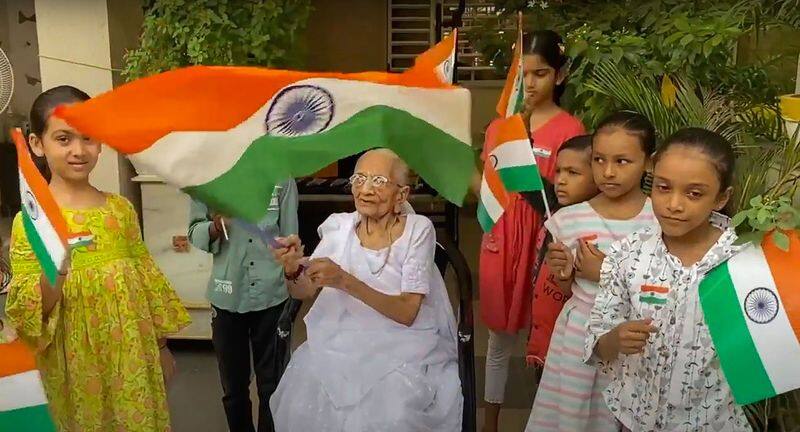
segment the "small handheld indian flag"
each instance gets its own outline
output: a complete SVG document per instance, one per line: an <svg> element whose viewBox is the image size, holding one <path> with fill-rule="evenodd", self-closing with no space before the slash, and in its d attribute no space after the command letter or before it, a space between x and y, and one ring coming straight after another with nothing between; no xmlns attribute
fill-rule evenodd
<svg viewBox="0 0 800 432"><path fill-rule="evenodd" d="M667 303L667 297L670 291L668 287L652 285L641 285L639 298L640 302L655 305L663 305Z"/></svg>
<svg viewBox="0 0 800 432"><path fill-rule="evenodd" d="M490 146L486 151L486 157L483 173L478 210L478 219L484 232L489 232L503 214L510 201L507 192L535 191L543 189L543 185L534 154L528 138L526 129L521 115L517 114L503 120L497 125L497 131L494 142L486 144Z"/></svg>
<svg viewBox="0 0 800 432"><path fill-rule="evenodd" d="M458 38L458 29L454 28L452 33L443 39L433 47L418 56L415 60L415 67L421 67L430 68L434 70L437 76L443 83L452 84L454 80L454 76Z"/></svg>
<svg viewBox="0 0 800 432"><path fill-rule="evenodd" d="M488 159L499 175L507 190L513 192L542 190L543 186L542 180L524 123L521 115L517 114L504 120L498 128L497 143L488 153Z"/></svg>
<svg viewBox="0 0 800 432"><path fill-rule="evenodd" d="M517 38L514 47L514 52L505 84L496 108L498 114L502 117L509 117L523 110L524 102L524 79L522 62L523 44L523 36L522 13L520 12L518 16Z"/></svg>
<svg viewBox="0 0 800 432"><path fill-rule="evenodd" d="M505 118L513 116L523 111L525 95L525 89L523 67L523 14L519 11L517 23L517 36L514 46L514 53L505 84L496 108L499 115ZM540 191L547 219L552 215L544 187L544 183L537 166L536 173L536 178L527 179L529 186L518 191ZM530 160L527 154L517 153L516 162L526 166L536 167L535 154L531 151ZM512 190L513 186L506 185L508 189ZM525 137L527 142L528 134L526 130ZM532 143L528 142L527 146L532 147ZM547 158L551 155L540 155Z"/></svg>
<svg viewBox="0 0 800 432"><path fill-rule="evenodd" d="M509 193L503 184L498 173L488 157L484 162L484 167L480 189L480 194L477 212L477 218L484 232L489 232L501 217L510 203L510 198Z"/></svg>
<svg viewBox="0 0 800 432"><path fill-rule="evenodd" d="M56 428L49 412L45 393L39 372L36 368L35 358L28 348L18 339L7 343L0 342L0 431L55 432Z"/></svg>
<svg viewBox="0 0 800 432"><path fill-rule="evenodd" d="M474 155L471 144L469 91L442 83L428 67L415 67L401 74L375 72L355 74L313 73L241 67L217 67L197 66L163 73L132 82L83 103L59 107L55 113L80 131L101 141L129 157L141 169L157 175L220 212L254 222L265 214L274 185L286 179L311 175L335 161L372 148L383 147L391 149L446 199L460 205L467 191L474 165Z"/></svg>
<svg viewBox="0 0 800 432"><path fill-rule="evenodd" d="M59 208L49 189L47 182L42 176L33 161L21 130L17 128L11 131L11 135L17 149L19 171L21 200L22 206L21 211L23 224L26 236L41 266L43 272L51 284L55 284L57 276L65 264L67 255L68 228Z"/></svg>
<svg viewBox="0 0 800 432"><path fill-rule="evenodd" d="M72 248L83 247L91 245L93 243L94 235L90 232L81 232L72 234L68 239L68 245Z"/></svg>
<svg viewBox="0 0 800 432"><path fill-rule="evenodd" d="M800 387L800 296L800 269L800 238L797 231L789 233L791 241L789 252L784 252L776 247L768 235L760 246L748 245L735 256L709 273L700 285L700 298L705 318L723 370L737 403L743 405L753 403Z"/></svg>

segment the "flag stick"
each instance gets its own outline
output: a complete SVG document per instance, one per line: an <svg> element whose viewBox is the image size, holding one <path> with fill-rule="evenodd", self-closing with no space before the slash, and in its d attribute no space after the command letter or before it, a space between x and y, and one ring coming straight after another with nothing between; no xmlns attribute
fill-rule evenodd
<svg viewBox="0 0 800 432"><path fill-rule="evenodd" d="M224 219L225 218L220 218L220 221L224 237L226 241L229 240L229 237Z"/></svg>
<svg viewBox="0 0 800 432"><path fill-rule="evenodd" d="M551 218L552 215L551 212L547 198L545 189L543 187L540 192L541 192L545 210L546 218L547 219Z"/></svg>

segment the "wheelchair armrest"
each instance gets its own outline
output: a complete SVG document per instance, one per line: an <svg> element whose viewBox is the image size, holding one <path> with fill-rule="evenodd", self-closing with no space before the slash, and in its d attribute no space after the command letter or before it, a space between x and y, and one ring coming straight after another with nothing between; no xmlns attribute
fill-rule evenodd
<svg viewBox="0 0 800 432"><path fill-rule="evenodd" d="M473 300L472 277L465 257L454 243L447 238L440 240L439 245L446 251L447 258L455 273L457 284L459 288L458 334L460 344L468 342L472 339L474 329Z"/></svg>
<svg viewBox="0 0 800 432"><path fill-rule="evenodd" d="M302 301L290 297L285 304L282 312L278 320L277 332L280 339L288 339L291 335L292 327L302 304Z"/></svg>

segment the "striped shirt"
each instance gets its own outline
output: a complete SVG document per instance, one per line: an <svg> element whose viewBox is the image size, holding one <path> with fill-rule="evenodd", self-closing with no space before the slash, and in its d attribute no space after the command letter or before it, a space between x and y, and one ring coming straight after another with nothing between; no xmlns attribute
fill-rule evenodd
<svg viewBox="0 0 800 432"><path fill-rule="evenodd" d="M560 314L553 332L542 377L527 427L526 432L570 431L595 432L617 432L620 426L604 400L603 393L610 381L609 377L600 373L594 366L583 363L583 357L589 314L598 290L598 283L578 278L572 285L573 296L568 300ZM629 220L611 220L603 218L586 202L560 209L544 224L557 240L563 242L575 253L579 239L590 238L605 253L613 242L641 229L657 225L649 197L639 214Z"/></svg>
<svg viewBox="0 0 800 432"><path fill-rule="evenodd" d="M590 242L597 246L599 250L605 253L613 242L618 241L637 231L657 224L652 208L651 202L648 197L640 213L631 219L623 220L607 219L598 214L587 201L563 208L558 211L549 219L545 222L545 226L555 239L565 244L575 256L579 240L594 238ZM597 282L576 278L572 286L573 296L590 307L594 303L594 299L599 289Z"/></svg>

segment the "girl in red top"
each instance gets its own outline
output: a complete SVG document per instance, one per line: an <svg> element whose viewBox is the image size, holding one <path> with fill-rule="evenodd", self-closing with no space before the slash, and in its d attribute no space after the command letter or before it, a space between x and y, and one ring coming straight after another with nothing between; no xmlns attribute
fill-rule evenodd
<svg viewBox="0 0 800 432"><path fill-rule="evenodd" d="M535 240L545 217L540 210L535 210L521 194L511 194L512 203L490 233L484 234L480 254L480 272L479 276L481 316L490 330L486 364L486 382L485 399L487 403L483 432L497 431L500 408L503 402L510 358L519 330L527 330L529 326L532 291L532 268L536 257ZM557 150L564 141L585 132L581 121L559 107L559 100L564 91L568 69L568 59L565 54L563 40L557 33L548 30L524 34L523 39L523 68L525 87L525 111L531 113L529 128L534 151L540 171L551 194ZM487 138L491 138L494 123L487 132ZM537 193L532 201L536 201Z"/></svg>

